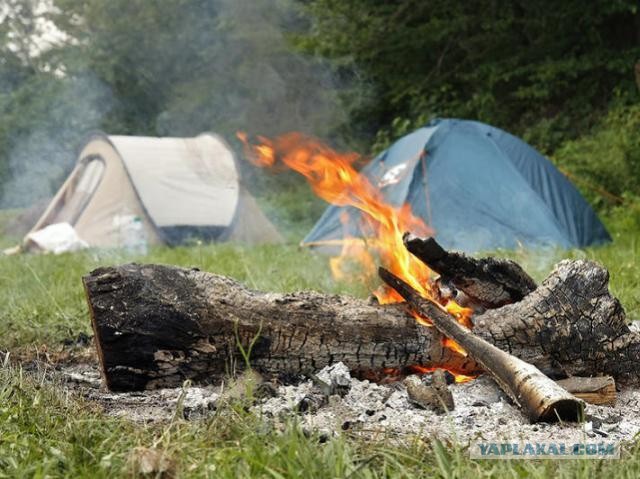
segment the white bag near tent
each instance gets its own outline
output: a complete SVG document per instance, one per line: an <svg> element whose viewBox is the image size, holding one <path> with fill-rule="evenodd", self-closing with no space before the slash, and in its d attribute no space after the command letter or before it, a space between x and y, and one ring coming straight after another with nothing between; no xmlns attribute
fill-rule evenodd
<svg viewBox="0 0 640 479"><path fill-rule="evenodd" d="M89 247L88 243L80 238L73 227L68 223L56 223L34 232L29 233L26 238L26 242L34 244L39 249L46 252L50 252L57 254L81 250Z"/></svg>

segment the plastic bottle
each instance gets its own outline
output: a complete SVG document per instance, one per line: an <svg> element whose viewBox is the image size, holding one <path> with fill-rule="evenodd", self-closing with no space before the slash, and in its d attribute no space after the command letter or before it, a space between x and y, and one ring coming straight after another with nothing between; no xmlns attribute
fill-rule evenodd
<svg viewBox="0 0 640 479"><path fill-rule="evenodd" d="M129 221L126 222L123 233L123 245L128 253L132 255L146 255L148 252L148 247L147 238L142 219L138 216L131 216Z"/></svg>

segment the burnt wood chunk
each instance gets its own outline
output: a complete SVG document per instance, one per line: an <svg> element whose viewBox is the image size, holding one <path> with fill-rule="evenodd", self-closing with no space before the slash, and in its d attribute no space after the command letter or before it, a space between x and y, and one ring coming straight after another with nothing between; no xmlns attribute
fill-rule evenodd
<svg viewBox="0 0 640 479"><path fill-rule="evenodd" d="M430 409L439 414L442 414L453 410L455 406L452 394L448 387L444 370L440 369L436 369L432 374L426 375L421 378L415 375L408 376L403 382L407 390L408 397L410 402L424 409Z"/></svg>
<svg viewBox="0 0 640 479"><path fill-rule="evenodd" d="M316 371L341 360L353 372L418 365L437 366L441 363L471 375L480 371L476 364L433 341L430 329L417 324L402 305L377 306L361 299L308 292L285 294L255 292L226 277L199 271L170 266L128 264L97 269L83 278L102 371L107 387L113 390L138 390L148 388L180 386L185 379L208 382L245 367L241 349L249 355L252 367L269 375L289 377ZM437 362L432 361L431 354L437 355Z"/></svg>
<svg viewBox="0 0 640 479"><path fill-rule="evenodd" d="M616 401L617 395L615 380L610 376L601 376L599 377L572 377L556 381L561 387L586 402L597 405L614 405Z"/></svg>
<svg viewBox="0 0 640 479"><path fill-rule="evenodd" d="M431 269L440 275L443 282L451 284L457 289L465 293L472 301L486 308L494 308L519 301L536 289L536 283L518 264L510 260L491 258L476 259L461 253L449 252L442 248L433 237L420 238L408 233L404 237L404 243L407 249Z"/></svg>
<svg viewBox="0 0 640 479"><path fill-rule="evenodd" d="M640 376L640 334L630 331L626 321L624 311L619 301L608 290L609 275L607 270L597 263L583 260L563 260L555 266L551 273L535 291L518 303L487 311L473 319L475 333L499 347L545 371L563 372L565 376L587 376L610 375L619 383L637 383ZM542 362L540 352L546 356L548 363ZM538 344L533 350L531 344Z"/></svg>

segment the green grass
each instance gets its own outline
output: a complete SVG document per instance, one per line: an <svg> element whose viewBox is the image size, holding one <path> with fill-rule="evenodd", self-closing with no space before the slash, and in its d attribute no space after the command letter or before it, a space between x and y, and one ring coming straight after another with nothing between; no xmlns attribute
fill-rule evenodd
<svg viewBox="0 0 640 479"><path fill-rule="evenodd" d="M105 417L91 405L62 393L62 389L42 382L43 372L27 375L17 368L5 367L0 370L0 478L45 477L135 477L137 447L152 448L160 452L180 477L236 478L241 477L288 478L427 478L556 477L560 478L637 477L640 472L640 450L636 447L624 454L622 461L469 461L465 449L444 446L427 438L413 438L401 446L389 446L389 440L361 441L344 435L322 443L317 435L304 433L292 417L290 422L280 430L271 429L258 416L245 413L242 404L232 404L219 410L207 420L186 422L177 414L171 422L161 424L135 425L124 420Z"/></svg>
<svg viewBox="0 0 640 479"><path fill-rule="evenodd" d="M636 210L625 208L618 208L607 217L603 218L613 239L612 243L602 246L567 251L559 250L534 251L522 250L511 252L499 252L499 254L516 260L530 274L538 281L542 280L550 271L555 263L565 258L574 259L586 259L596 261L604 265L610 273L610 289L615 296L619 298L627 314L628 321L640 319L640 273L636 267L640 262L640 216Z"/></svg>
<svg viewBox="0 0 640 479"><path fill-rule="evenodd" d="M640 451L637 447L625 453L622 461L471 461L463 449L435 444L428 438L409 438L404 445L392 445L388 437L377 441L362 441L346 435L321 443L318 437L305 435L293 419L283 430L272 430L257 416L245 413L241 403L225 406L205 421L184 421L178 412L171 423L135 425L125 420L106 417L93 406L44 379L46 371L24 371L20 365L7 363L0 367L0 477L135 477L135 447L155 448L166 455L179 477L302 477L307 478L444 477L638 477L640 473ZM248 248L231 245L194 246L187 248L154 248L146 258L129 258L115 252L90 252L52 256L26 255L0 258L0 349L14 351L44 344L51 350L59 348L62 340L90 330L80 278L94 267L133 260L174 264L229 275L253 288L276 291L309 289L366 296L371 285L337 284L331 280L326 258L291 245ZM611 286L632 319L640 317L640 277L635 268L639 256L638 225L620 211L608 220L616 241L612 245L580 251L508 252L539 280L547 274L555 261L563 257L591 258L601 262L611 271Z"/></svg>
<svg viewBox="0 0 640 479"><path fill-rule="evenodd" d="M151 250L147 257L128 257L116 251L98 251L58 255L20 255L0 258L0 321L5 327L0 333L0 348L9 349L19 346L56 343L90 329L81 281L82 276L98 266L132 261L164 263L192 267L233 277L254 289L288 292L296 290L313 289L330 293L347 293L365 297L372 290L373 284L336 283L332 280L326 257L298 247L294 244L245 247L227 244L215 244L175 248L159 247ZM583 250L561 251L557 250L501 252L497 254L514 258L537 280L542 280L561 258L588 258L602 263L611 272L611 289L620 299L630 319L640 319L640 276L635 267L640 259L640 243L637 238L640 225L628 222L622 211L608 220L615 241L608 245Z"/></svg>

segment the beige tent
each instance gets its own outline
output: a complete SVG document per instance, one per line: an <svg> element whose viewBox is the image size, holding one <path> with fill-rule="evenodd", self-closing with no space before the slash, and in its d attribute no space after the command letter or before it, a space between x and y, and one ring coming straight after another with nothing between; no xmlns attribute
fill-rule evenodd
<svg viewBox="0 0 640 479"><path fill-rule="evenodd" d="M76 166L32 229L32 233L55 223L68 223L74 227L77 235L91 246L118 247L123 245L121 219L135 216L141 219L149 244L178 244L188 239L198 238L210 241L233 241L249 243L279 242L281 238L276 229L264 215L253 198L240 184L233 152L221 138L210 134L204 134L194 138L161 138L99 135L92 137L82 149Z"/></svg>

